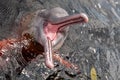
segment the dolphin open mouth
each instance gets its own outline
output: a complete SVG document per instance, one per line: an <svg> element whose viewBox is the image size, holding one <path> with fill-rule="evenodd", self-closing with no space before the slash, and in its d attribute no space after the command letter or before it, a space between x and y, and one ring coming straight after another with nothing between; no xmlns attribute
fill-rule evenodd
<svg viewBox="0 0 120 80"><path fill-rule="evenodd" d="M46 67L47 66L50 68L54 68L54 65L52 55L52 42L56 37L58 31L67 27L69 26L67 25L82 23L87 23L88 22L88 18L86 14L82 13L81 14L77 14L73 15L60 18L57 18L57 19L53 21L54 20L50 20L46 23L48 24L44 26L44 30L45 34L46 35L48 40L47 41L47 45L46 50L47 50L45 54L45 55L46 59L45 57L46 61L45 59L46 63Z"/></svg>
<svg viewBox="0 0 120 80"><path fill-rule="evenodd" d="M87 23L88 22L88 18L86 14L82 13L80 14L78 14L64 17L56 19L56 21L52 22L54 21L49 21L47 25L44 27L44 31L45 31L47 37L51 40L53 40L55 37L58 31L67 27L68 27L68 25L79 23Z"/></svg>

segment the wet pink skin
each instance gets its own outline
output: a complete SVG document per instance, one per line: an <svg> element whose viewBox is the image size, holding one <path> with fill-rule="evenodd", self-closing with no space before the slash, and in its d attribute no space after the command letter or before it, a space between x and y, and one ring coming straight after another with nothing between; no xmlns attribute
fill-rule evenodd
<svg viewBox="0 0 120 80"><path fill-rule="evenodd" d="M61 29L63 29L67 27L68 27L68 25L79 23L87 23L88 21L88 17L83 13L79 14L75 14L77 15L68 16L63 18L58 19L58 21L54 22L49 22L47 26L45 26L44 30L46 34L46 35L50 40L54 40L58 31Z"/></svg>
<svg viewBox="0 0 120 80"><path fill-rule="evenodd" d="M73 15L60 18L59 18L55 21L54 22L50 21L48 23L45 27L44 25L44 30L46 37L47 35L48 40L52 42L54 39L55 41L56 35L57 37L57 32L62 29L66 29L64 28L68 27L68 25L74 24L79 23L77 24L83 23L87 23L88 22L88 18L86 14L82 13L81 14L77 14ZM54 66L52 56L52 52L51 54L52 51L49 53L50 52L46 53L45 57L46 55L46 66L50 68L54 68ZM51 45L51 43L48 43L48 45ZM52 48L50 47L49 47L47 48Z"/></svg>

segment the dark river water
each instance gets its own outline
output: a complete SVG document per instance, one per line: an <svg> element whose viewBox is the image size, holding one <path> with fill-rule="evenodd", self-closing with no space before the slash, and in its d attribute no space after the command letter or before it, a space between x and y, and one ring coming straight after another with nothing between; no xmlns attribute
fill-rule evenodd
<svg viewBox="0 0 120 80"><path fill-rule="evenodd" d="M72 75L72 71L74 74L74 70L70 70L65 68L64 66L60 65L54 70L50 70L46 68L39 56L36 59L36 61L33 61L23 70L21 75L16 78L18 80L44 80L58 70L62 70L58 73L57 77L61 77L61 79L54 79L55 80L92 80L90 74L92 68L95 68L97 76L97 79L94 80L120 80L120 0L17 0L19 1L12 0L8 0L8 1L4 0L0 0L0 28L0 39L3 39L8 37L9 36L13 36L9 33L12 33L14 27L12 25L16 19L16 18L20 13L34 10L46 8L46 9L50 9L54 7L61 7L65 9L71 15L76 13L80 13L82 12L87 14L89 18L89 22L87 24L81 25L75 25L75 27L71 27L69 33L69 35L61 49L59 51L64 58L68 57L70 61L76 64L80 67L81 74L80 74L73 78L66 74L65 71L69 71ZM49 79L52 80L54 80L53 79Z"/></svg>

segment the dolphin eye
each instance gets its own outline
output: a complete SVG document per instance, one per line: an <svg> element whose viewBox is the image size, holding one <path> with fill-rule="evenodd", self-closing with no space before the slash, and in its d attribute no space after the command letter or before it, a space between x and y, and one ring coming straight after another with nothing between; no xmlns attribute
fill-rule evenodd
<svg viewBox="0 0 120 80"><path fill-rule="evenodd" d="M47 26L48 25L48 21L46 19L43 24L43 26Z"/></svg>
<svg viewBox="0 0 120 80"><path fill-rule="evenodd" d="M42 17L46 17L45 16L44 12L40 12L38 15L38 16Z"/></svg>

